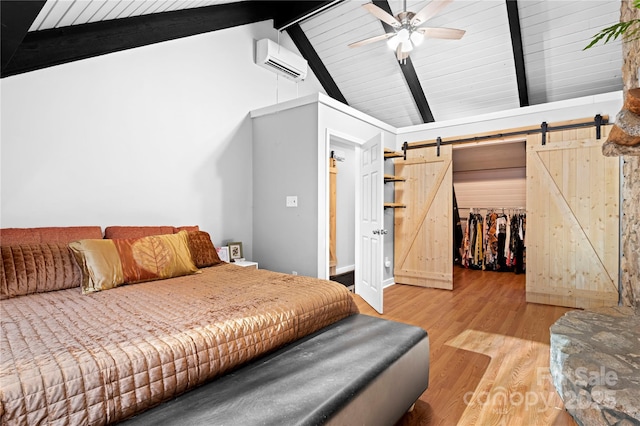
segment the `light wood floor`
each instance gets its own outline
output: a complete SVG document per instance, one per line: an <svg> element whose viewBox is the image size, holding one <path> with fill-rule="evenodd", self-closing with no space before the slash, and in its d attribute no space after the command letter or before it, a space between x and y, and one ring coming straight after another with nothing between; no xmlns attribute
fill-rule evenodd
<svg viewBox="0 0 640 426"><path fill-rule="evenodd" d="M566 411L551 382L549 371L549 326L570 309L525 303L525 275L479 271L454 267L454 291L423 288L403 285L395 285L385 290L383 318L421 326L428 332L430 341L430 386L416 404L415 410L402 418L399 425L576 425ZM361 313L380 316L360 298L355 296Z"/></svg>

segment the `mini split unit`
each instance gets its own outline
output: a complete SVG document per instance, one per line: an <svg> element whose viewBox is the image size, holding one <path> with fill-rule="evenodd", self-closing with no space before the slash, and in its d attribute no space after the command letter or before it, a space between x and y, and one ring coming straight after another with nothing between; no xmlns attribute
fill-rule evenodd
<svg viewBox="0 0 640 426"><path fill-rule="evenodd" d="M307 61L303 58L295 53L288 50L269 39L261 39L256 42L256 56L255 60L256 64L279 74L294 81L300 81L306 78L308 67Z"/></svg>

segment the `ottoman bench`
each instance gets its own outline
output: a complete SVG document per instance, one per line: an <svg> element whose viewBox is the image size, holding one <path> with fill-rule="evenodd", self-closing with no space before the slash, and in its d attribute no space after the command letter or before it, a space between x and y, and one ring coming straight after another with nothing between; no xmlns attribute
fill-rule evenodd
<svg viewBox="0 0 640 426"><path fill-rule="evenodd" d="M346 318L256 361L128 420L127 426L180 424L199 425L313 425L326 424L349 425L392 425L408 410L427 388L429 377L429 338L423 328L365 315L357 314Z"/></svg>

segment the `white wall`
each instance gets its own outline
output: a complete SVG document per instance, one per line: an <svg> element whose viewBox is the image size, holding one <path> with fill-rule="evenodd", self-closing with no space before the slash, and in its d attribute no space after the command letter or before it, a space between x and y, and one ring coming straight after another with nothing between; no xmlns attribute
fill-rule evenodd
<svg viewBox="0 0 640 426"><path fill-rule="evenodd" d="M299 86L253 64L254 40L267 37L278 40L270 20L110 54L6 78L0 80L1 100L1 227L19 227L93 225L199 225L211 234L216 245L228 240L243 241L247 259L252 256L252 129L248 111L281 101L322 91L321 86L312 74ZM280 42L291 51L297 49L284 33Z"/></svg>
<svg viewBox="0 0 640 426"><path fill-rule="evenodd" d="M286 273L296 272L301 275L318 277L318 178L317 143L316 134L318 110L317 104L308 104L301 107L283 110L276 113L253 118L253 152L254 164L253 187L253 204L254 218L253 223L255 259L263 267L270 270ZM298 196L298 207L286 207L286 196Z"/></svg>
<svg viewBox="0 0 640 426"><path fill-rule="evenodd" d="M550 124L563 121L594 117L596 114L609 115L609 122L615 121L615 116L622 107L623 98L621 90L600 95L588 96L571 100L554 102L465 118L438 122L402 128L398 129L397 144L397 149L401 149L404 140L410 143L420 141L437 139L437 137L448 138L462 137L487 132L493 132L520 127L538 125L545 121Z"/></svg>

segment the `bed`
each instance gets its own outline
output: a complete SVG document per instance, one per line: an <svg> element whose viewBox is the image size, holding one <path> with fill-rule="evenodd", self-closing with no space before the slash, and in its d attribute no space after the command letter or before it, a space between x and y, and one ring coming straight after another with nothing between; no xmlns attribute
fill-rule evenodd
<svg viewBox="0 0 640 426"><path fill-rule="evenodd" d="M15 258L39 249L46 253L43 261L19 272L42 280L45 275L56 275L54 281L69 281L59 278L60 274L77 278L78 271L65 259L65 245L69 239L97 237L95 228L85 234L60 228L55 232L38 231L38 238L25 237L22 244L7 230L0 231L3 253L1 285L5 295L0 302L0 415L2 424L108 424L121 421L178 396L240 366L358 312L350 293L340 284L317 279L246 268L224 263L202 268L188 275L126 285L84 295L78 287L26 285L32 289L24 294L9 294L9 275L16 274Z"/></svg>

